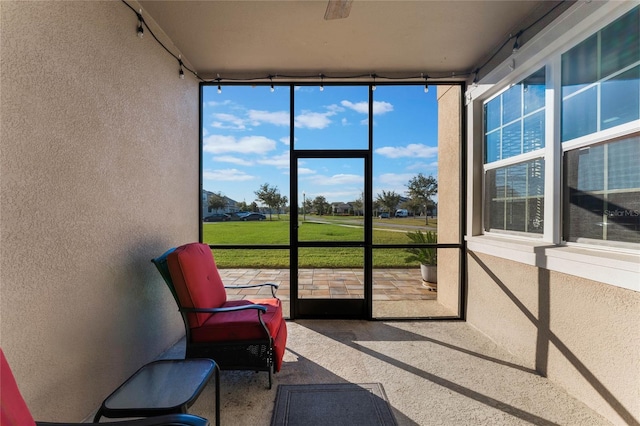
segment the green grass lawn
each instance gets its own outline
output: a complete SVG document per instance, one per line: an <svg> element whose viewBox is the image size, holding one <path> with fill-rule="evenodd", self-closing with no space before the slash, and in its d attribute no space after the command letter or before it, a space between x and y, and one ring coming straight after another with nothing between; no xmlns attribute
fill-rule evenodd
<svg viewBox="0 0 640 426"><path fill-rule="evenodd" d="M273 221L203 223L203 241L208 244L237 244L241 245L264 244L289 244L289 231L290 221L286 220L278 220L275 216ZM290 263L289 250L239 249L230 249L216 248L214 252L216 262L220 268L288 268ZM299 248L299 267L334 268L363 267L363 248ZM363 227L341 226L334 222L325 224L307 222L301 223L300 236L301 241L361 241L363 237ZM403 261L407 254L401 249L375 249L374 254L374 267L384 268L395 267L414 267L418 264L408 264ZM403 232L395 232L376 229L374 235L374 244L402 244L411 242ZM396 219L404 222L408 219Z"/></svg>

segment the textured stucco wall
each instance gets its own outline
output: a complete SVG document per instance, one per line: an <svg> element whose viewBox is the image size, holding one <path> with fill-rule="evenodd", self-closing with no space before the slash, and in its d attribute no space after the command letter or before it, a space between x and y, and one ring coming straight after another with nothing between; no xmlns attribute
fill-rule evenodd
<svg viewBox="0 0 640 426"><path fill-rule="evenodd" d="M562 385L572 394L616 424L640 424L640 293L511 261L477 253L470 252L468 256L468 288L467 321L501 345L524 360L528 366Z"/></svg>
<svg viewBox="0 0 640 426"><path fill-rule="evenodd" d="M149 260L171 246L198 239L198 84L194 78L178 79L178 64L148 34L141 40L136 35L137 18L122 2L1 2L0 7L1 48L0 277L0 343L10 362L27 403L37 419L55 421L81 421L129 374L180 338L183 330L173 299Z"/></svg>
<svg viewBox="0 0 640 426"><path fill-rule="evenodd" d="M438 216L438 243L460 243L460 226L461 190L460 186L461 154L461 86L437 86L438 112ZM460 251L456 249L438 249L438 302L457 314L459 303Z"/></svg>

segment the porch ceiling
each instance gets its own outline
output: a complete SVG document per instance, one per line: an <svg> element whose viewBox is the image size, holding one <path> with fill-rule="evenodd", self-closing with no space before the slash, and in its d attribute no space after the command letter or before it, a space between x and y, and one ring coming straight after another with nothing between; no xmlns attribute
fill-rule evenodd
<svg viewBox="0 0 640 426"><path fill-rule="evenodd" d="M219 74L223 77L238 77L295 74L314 75L322 73L327 75L366 74L392 75L396 73L427 74L470 72L480 65L510 36L554 7L558 1L459 1L353 0L350 15L346 19L324 20L328 0L250 1L163 1L141 0L140 5L161 27L201 77L210 79Z"/></svg>

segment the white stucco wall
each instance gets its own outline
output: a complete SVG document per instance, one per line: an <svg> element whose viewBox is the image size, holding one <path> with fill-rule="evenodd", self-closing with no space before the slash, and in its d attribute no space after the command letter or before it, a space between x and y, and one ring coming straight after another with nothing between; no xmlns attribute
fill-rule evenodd
<svg viewBox="0 0 640 426"><path fill-rule="evenodd" d="M486 74L476 87L472 86L467 93L468 180L467 197L467 269L468 283L466 317L468 322L506 349L522 358L524 363L563 387L571 394L617 425L640 425L640 291L640 258L637 252L594 247L587 244L563 245L561 239L560 183L560 162L554 164L547 152L547 180L545 207L549 206L545 221L545 235L540 239L495 233L483 236L482 212L483 206L483 101L510 84L518 81L545 64L559 71L560 55L577 43L592 35L607 22L611 22L636 5L630 2L574 2L560 17L539 32L507 60L485 70ZM553 147L554 127L548 125L547 147Z"/></svg>
<svg viewBox="0 0 640 426"><path fill-rule="evenodd" d="M467 321L503 347L522 358L527 367L534 368L542 375L558 383L573 395L617 425L638 424L640 418L640 293L633 291L472 251L467 256L468 276Z"/></svg>
<svg viewBox="0 0 640 426"><path fill-rule="evenodd" d="M120 2L1 2L0 7L1 48L0 255L0 343L11 365L24 396L36 419L52 421L81 421L124 379L178 339L184 331L172 297L149 260L169 247L198 239L198 83L192 76L179 80L177 63L147 34L142 40L136 36L137 19L134 13Z"/></svg>

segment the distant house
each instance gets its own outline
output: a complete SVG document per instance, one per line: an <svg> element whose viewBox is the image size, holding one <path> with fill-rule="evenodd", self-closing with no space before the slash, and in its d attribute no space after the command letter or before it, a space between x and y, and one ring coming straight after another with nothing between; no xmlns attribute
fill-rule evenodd
<svg viewBox="0 0 640 426"><path fill-rule="evenodd" d="M214 213L231 213L238 212L237 201L234 200L226 196L223 196L225 203L225 207L220 209L212 209L209 205L208 201L210 196L218 194L206 190L202 190L202 218L206 217Z"/></svg>
<svg viewBox="0 0 640 426"><path fill-rule="evenodd" d="M347 215L352 214L354 209L352 205L353 204L341 202L333 202L335 203L331 203L332 214L337 215Z"/></svg>

